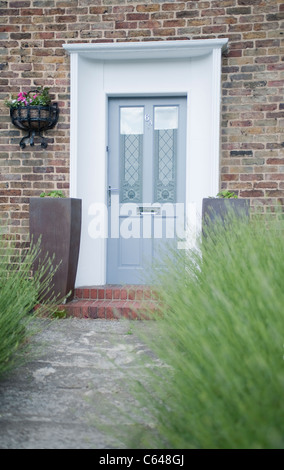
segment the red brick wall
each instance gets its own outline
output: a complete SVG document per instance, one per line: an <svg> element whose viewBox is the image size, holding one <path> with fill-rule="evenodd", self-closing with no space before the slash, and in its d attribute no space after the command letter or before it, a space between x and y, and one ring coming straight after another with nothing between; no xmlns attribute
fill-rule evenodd
<svg viewBox="0 0 284 470"><path fill-rule="evenodd" d="M250 197L254 206L259 206L262 210L278 202L284 203L284 105L283 101L284 67L283 29L284 3L280 0L214 0L177 1L79 0L40 0L0 1L0 74L0 120L1 124L0 147L0 205L2 218L9 221L9 230L22 242L28 238L28 223L29 197L39 195L41 191L55 188L64 190L68 195L69 177L69 59L61 44L68 42L96 42L195 39L229 37L229 51L223 58L222 83L221 170L221 187L234 190L242 197ZM4 101L10 94L28 90L39 85L50 86L54 98L60 105L60 118L57 127L47 133L49 144L46 151L39 146L20 149L19 142L23 134L10 123L9 110L4 105Z"/></svg>

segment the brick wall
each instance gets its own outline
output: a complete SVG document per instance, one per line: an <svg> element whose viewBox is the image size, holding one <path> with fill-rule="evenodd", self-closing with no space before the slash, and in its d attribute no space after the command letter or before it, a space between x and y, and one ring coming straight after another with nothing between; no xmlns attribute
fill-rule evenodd
<svg viewBox="0 0 284 470"><path fill-rule="evenodd" d="M28 225L29 197L40 195L41 191L55 188L62 189L68 194L69 176L69 57L62 48L63 43L80 42L145 41L229 37L229 51L223 58L222 80L221 175L221 187L234 190L242 197L251 197L253 206L259 206L262 211L278 202L284 203L284 105L283 101L284 67L283 31L284 5L283 0L265 0L165 1L93 0L31 0L11 1L0 0L0 74L0 120L1 124L0 147L0 205L2 218L8 221L9 232L15 235L20 243L28 239ZM59 103L60 117L58 125L46 134L49 142L47 150L37 146L20 149L19 141L23 134L10 123L9 110L4 105L4 100L11 95L40 85L49 86L54 99Z"/></svg>

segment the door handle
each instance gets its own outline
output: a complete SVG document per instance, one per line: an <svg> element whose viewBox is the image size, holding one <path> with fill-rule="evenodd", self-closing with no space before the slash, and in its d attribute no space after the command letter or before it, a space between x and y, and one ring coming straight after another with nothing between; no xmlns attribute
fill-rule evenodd
<svg viewBox="0 0 284 470"><path fill-rule="evenodd" d="M109 185L108 190L108 205L111 206L111 195L112 191L119 191L119 188L112 188L111 185Z"/></svg>

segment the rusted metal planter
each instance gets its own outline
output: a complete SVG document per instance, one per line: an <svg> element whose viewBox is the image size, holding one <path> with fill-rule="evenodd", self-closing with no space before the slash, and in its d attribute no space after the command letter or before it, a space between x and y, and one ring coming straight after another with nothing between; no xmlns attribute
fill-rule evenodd
<svg viewBox="0 0 284 470"><path fill-rule="evenodd" d="M220 198L204 198L202 202L202 226L204 230L206 226L212 223L217 219L223 221L228 215L233 214L237 217L245 218L245 217L249 218L250 204L250 199Z"/></svg>
<svg viewBox="0 0 284 470"><path fill-rule="evenodd" d="M53 262L54 266L60 265L54 274L53 283L53 294L61 298L71 292L68 301L73 299L79 253L81 230L81 199L69 198L36 197L30 199L30 238L36 243L41 236L41 256L42 258L48 253L50 257L54 254L55 257ZM35 264L34 268L35 270L39 267Z"/></svg>

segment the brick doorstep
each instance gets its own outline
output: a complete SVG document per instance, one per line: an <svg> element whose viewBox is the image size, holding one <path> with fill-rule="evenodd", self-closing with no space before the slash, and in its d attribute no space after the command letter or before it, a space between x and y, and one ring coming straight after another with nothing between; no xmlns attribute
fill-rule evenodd
<svg viewBox="0 0 284 470"><path fill-rule="evenodd" d="M151 312L157 313L159 309L159 304L156 293L152 289L147 286L111 286L106 286L82 287L75 290L74 299L64 305L60 305L58 309L66 311L68 317L99 319L108 319L113 320L121 318L134 319L151 319Z"/></svg>

